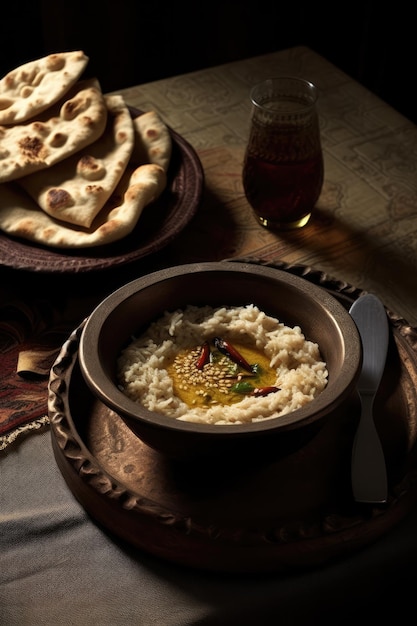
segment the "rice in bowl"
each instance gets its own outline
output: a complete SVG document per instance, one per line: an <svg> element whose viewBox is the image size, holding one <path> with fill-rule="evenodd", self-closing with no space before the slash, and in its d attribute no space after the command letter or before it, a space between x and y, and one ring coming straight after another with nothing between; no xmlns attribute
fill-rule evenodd
<svg viewBox="0 0 417 626"><path fill-rule="evenodd" d="M132 340L119 357L117 367L119 386L126 395L149 410L180 420L198 423L222 425L250 423L278 417L302 407L318 396L327 384L328 372L317 344L306 339L298 325L292 328L265 313L255 306L213 308L209 306L199 307L191 305L173 312L166 312L139 337ZM191 406L175 393L173 377L168 373L179 353L195 350L206 342L212 342L213 337L225 337L229 343L245 344L266 358L273 373L273 392L259 395L247 394L234 403L208 402L206 406Z"/></svg>

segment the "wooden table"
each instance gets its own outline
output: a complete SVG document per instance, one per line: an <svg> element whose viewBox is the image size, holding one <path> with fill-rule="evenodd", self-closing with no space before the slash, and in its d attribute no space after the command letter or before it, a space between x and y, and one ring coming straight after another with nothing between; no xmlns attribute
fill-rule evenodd
<svg viewBox="0 0 417 626"><path fill-rule="evenodd" d="M172 247L169 258L171 263L250 255L264 259L306 264L380 296L386 305L413 325L417 325L417 127L359 84L308 48L298 47L130 88L121 92L129 104L142 110L156 109L168 124L190 142L197 152L203 165L206 179L205 197L197 217ZM241 178L243 154L248 134L250 110L249 93L251 86L264 78L281 74L290 74L308 78L318 86L320 95L318 104L325 163L325 181L313 220L303 230L278 234L267 231L258 225L244 196Z"/></svg>
<svg viewBox="0 0 417 626"><path fill-rule="evenodd" d="M267 578L222 577L179 568L117 543L96 526L71 494L53 458L46 411L48 373L54 351L104 294L134 276L168 264L249 256L260 260L305 266L380 296L387 306L414 326L417 322L416 268L417 264L417 127L311 50L299 47L122 90L128 104L144 111L154 109L196 149L206 174L204 196L197 214L175 241L142 264L99 276L47 276L0 267L0 427L6 425L0 433L0 545L2 556L0 613L8 624L103 624L162 623L170 626L201 623L274 624L281 620L294 625L310 623L352 623L359 618L404 620L415 606L413 585L417 560L416 509L400 525L366 549L320 569ZM319 109L325 160L325 182L315 215L309 224L298 232L272 233L258 225L243 194L241 175L243 154L248 134L251 86L262 78L280 74L303 75L316 83L320 91ZM20 377L16 374L17 358L41 349L45 357L36 376ZM7 431L8 419L15 428Z"/></svg>
<svg viewBox="0 0 417 626"><path fill-rule="evenodd" d="M48 334L47 350L51 349L51 329L53 340L59 341L83 320L104 295L136 276L168 265L228 258L250 258L311 268L326 276L378 295L390 311L413 327L417 325L417 127L348 76L308 48L296 47L290 49L137 86L120 91L129 105L143 111L156 110L168 124L194 148L203 165L205 181L201 204L194 218L173 242L161 251L130 267L122 267L97 279L79 274L43 276L41 272L23 272L0 266L0 302L5 304L6 351L10 348L10 325L14 325L15 307L24 299L23 309L29 333L21 335L21 327L15 329L14 350L21 355L22 345L30 352L33 342L42 349L43 338ZM325 163L325 181L313 218L302 230L272 233L259 225L244 195L241 176L244 151L249 131L251 86L267 76L290 74L311 79L319 88L319 111ZM16 356L9 354L3 373L3 387L12 385L14 390L8 397L19 395L19 402L25 403L29 391L15 380ZM40 366L47 374L52 352ZM49 306L54 313L45 314Z"/></svg>
<svg viewBox="0 0 417 626"><path fill-rule="evenodd" d="M413 327L417 325L417 127L359 84L307 47L295 47L290 49L137 86L120 91L129 105L143 111L156 110L168 124L194 148L203 165L205 181L201 204L194 218L171 244L130 268L121 266L111 277L108 271L99 279L83 276L45 275L41 272L25 272L0 266L0 302L6 305L2 317L6 322L6 351L10 348L10 326L14 325L15 307L24 299L18 318L24 313L29 332L22 336L21 327L15 329L14 350L21 355L22 345L31 352L33 342L42 349L43 338L48 334L47 350L51 350L51 334L57 342L78 325L107 293L136 276L168 265L228 258L250 258L311 268L326 276L378 295L390 311ZM311 79L319 88L319 111L325 163L325 181L313 218L302 230L272 233L259 225L244 195L241 176L244 151L249 131L251 86L267 76L290 74ZM29 391L14 380L16 355L9 356L3 371L3 387L13 386L14 392L6 397L21 393L18 401L24 403ZM41 366L46 374L49 363L47 359ZM49 306L54 313L45 314Z"/></svg>

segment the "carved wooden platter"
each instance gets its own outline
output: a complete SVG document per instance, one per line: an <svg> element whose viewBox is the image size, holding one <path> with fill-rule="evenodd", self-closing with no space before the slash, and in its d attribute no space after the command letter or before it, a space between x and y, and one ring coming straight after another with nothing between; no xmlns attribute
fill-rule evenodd
<svg viewBox="0 0 417 626"><path fill-rule="evenodd" d="M325 423L319 431L280 457L262 461L248 458L243 462L231 458L221 465L214 457L209 463L188 465L169 460L140 441L125 425L119 417L96 399L86 387L78 366L78 346L83 324L73 331L52 368L49 385L49 414L53 449L57 463L70 489L94 520L113 535L153 555L178 564L215 571L248 573L296 570L315 567L363 548L386 533L405 516L417 500L417 332L402 319L387 311L390 323L390 347L382 384L376 400L377 423L386 456L389 486L389 499L386 505L366 505L353 502L350 483L350 457L359 408L358 397L351 397L336 419ZM272 265L299 274L329 290L347 307L363 292L303 266L291 266L281 263Z"/></svg>

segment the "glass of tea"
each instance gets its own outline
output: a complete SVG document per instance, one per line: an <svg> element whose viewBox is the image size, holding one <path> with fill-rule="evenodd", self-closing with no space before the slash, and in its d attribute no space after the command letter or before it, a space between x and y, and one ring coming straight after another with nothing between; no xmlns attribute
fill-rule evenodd
<svg viewBox="0 0 417 626"><path fill-rule="evenodd" d="M324 173L324 169L318 116L316 104L318 95L316 86L307 80L293 77L279 77L268 79L254 86L250 94L252 105L249 136L243 164L243 184L246 197L261 224L270 229L291 229L303 227L309 220L322 188Z"/></svg>

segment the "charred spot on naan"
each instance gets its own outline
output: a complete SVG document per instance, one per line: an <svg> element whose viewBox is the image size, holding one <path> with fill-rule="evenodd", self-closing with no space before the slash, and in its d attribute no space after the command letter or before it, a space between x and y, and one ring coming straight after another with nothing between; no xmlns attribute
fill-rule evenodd
<svg viewBox="0 0 417 626"><path fill-rule="evenodd" d="M85 179L91 181L100 179L104 177L107 171L101 160L96 158L89 154L84 155L78 160L76 168L76 173Z"/></svg>
<svg viewBox="0 0 417 626"><path fill-rule="evenodd" d="M48 191L46 200L49 207L54 210L57 211L70 207L74 205L74 200L70 194L66 190L58 188L53 188Z"/></svg>
<svg viewBox="0 0 417 626"><path fill-rule="evenodd" d="M48 151L44 143L39 137L27 135L27 136L22 138L19 142L19 148L21 155L30 161L37 162L45 162L48 155Z"/></svg>

